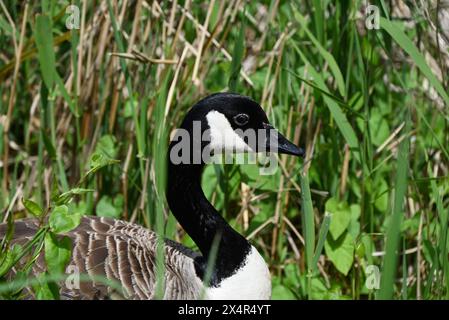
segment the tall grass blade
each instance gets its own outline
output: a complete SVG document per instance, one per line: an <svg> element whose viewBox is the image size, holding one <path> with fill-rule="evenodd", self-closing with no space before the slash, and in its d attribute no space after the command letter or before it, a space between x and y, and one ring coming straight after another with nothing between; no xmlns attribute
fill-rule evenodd
<svg viewBox="0 0 449 320"><path fill-rule="evenodd" d="M154 183L156 191L155 212L155 230L158 235L158 240L156 256L156 274L157 278L156 293L156 299L163 299L165 291L165 245L164 241L165 235L165 214L166 208L165 204L166 176L167 150L168 134L166 124L165 112L169 73L167 74L159 91L155 113L155 121L156 125L155 130L155 135L153 139L152 149L154 157L154 169L157 174Z"/></svg>
<svg viewBox="0 0 449 320"><path fill-rule="evenodd" d="M326 213L321 224L317 244L313 258L312 265L313 268L312 271L314 273L316 272L318 261L322 251L329 230L331 219L332 218L330 214Z"/></svg>
<svg viewBox="0 0 449 320"><path fill-rule="evenodd" d="M380 290L377 299L391 299L393 295L398 259L398 252L400 236L400 228L404 212L404 200L407 188L408 155L409 151L409 141L407 138L402 140L399 147L398 156L396 166L396 177L393 208L392 213L387 232L385 248L386 254L383 262L380 286ZM410 120L408 114L407 115L405 130L407 134L410 127Z"/></svg>
<svg viewBox="0 0 449 320"><path fill-rule="evenodd" d="M447 106L449 106L449 96L447 92L441 83L438 79L434 74L426 62L424 57L415 45L405 33L394 23L382 17L380 19L380 26L397 42L400 47L410 55L414 62L421 71L427 78L434 88L438 93L444 101Z"/></svg>
<svg viewBox="0 0 449 320"><path fill-rule="evenodd" d="M361 162L359 142L354 130L349 122L347 118L337 103L333 99L328 97L327 95L323 95L323 98L331 113L336 122L337 126L348 144L356 159ZM324 80L318 72L312 67L310 67L308 71L312 77L319 88L324 91L329 92ZM310 63L304 54L294 42L290 42L295 49L304 61L310 66Z"/></svg>
<svg viewBox="0 0 449 320"><path fill-rule="evenodd" d="M295 11L295 17L302 27L301 30L305 30L304 31L325 61L327 62L336 82L340 95L344 97L346 92L344 79L340 69L334 57L327 51L310 31L307 26L306 18L298 12L300 11Z"/></svg>
<svg viewBox="0 0 449 320"><path fill-rule="evenodd" d="M55 67L55 56L53 48L53 36L51 20L46 14L40 14L36 16L35 33L34 35L38 52L38 56L40 67L41 73L45 84L49 91L52 90L54 84L56 68Z"/></svg>
<svg viewBox="0 0 449 320"><path fill-rule="evenodd" d="M302 200L302 221L303 231L305 243L305 252L307 268L308 272L307 277L307 289L309 300L311 297L311 282L312 270L314 269L313 265L315 242L315 231L314 214L309 184L308 177L306 173L300 173L301 196Z"/></svg>
<svg viewBox="0 0 449 320"><path fill-rule="evenodd" d="M322 0L315 0L313 1L314 7L314 20L317 37L320 43L323 43L324 39L324 16L323 11Z"/></svg>
<svg viewBox="0 0 449 320"><path fill-rule="evenodd" d="M448 273L448 259L447 240L449 217L448 210L443 208L443 202L441 194L443 193L443 188L438 188L435 180L431 180L431 186L433 199L435 199L437 212L438 213L439 237L437 246L438 254L437 260L439 258L438 265L441 270L441 274L444 278L444 280L447 284L449 275ZM448 287L446 287L446 294L447 296ZM440 299L441 292L438 292Z"/></svg>
<svg viewBox="0 0 449 320"><path fill-rule="evenodd" d="M242 15L242 19L240 28L238 36L236 40L233 52L232 58L231 71L229 81L229 91L233 92L237 92L237 87L244 53L245 43L245 15L243 11Z"/></svg>

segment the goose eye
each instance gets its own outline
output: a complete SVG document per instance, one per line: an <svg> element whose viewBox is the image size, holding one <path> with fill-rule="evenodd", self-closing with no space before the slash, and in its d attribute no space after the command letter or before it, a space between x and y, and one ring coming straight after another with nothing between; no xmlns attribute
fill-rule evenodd
<svg viewBox="0 0 449 320"><path fill-rule="evenodd" d="M247 114L241 113L243 114L239 114L233 117L234 122L239 126L241 126L246 125L249 121L249 116Z"/></svg>

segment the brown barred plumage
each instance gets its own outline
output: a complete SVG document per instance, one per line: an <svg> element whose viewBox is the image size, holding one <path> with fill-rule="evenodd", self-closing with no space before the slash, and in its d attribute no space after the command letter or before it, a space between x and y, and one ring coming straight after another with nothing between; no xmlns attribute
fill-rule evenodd
<svg viewBox="0 0 449 320"><path fill-rule="evenodd" d="M68 266L73 270L75 266L81 274L105 277L109 280L116 281L123 287L124 296L105 284L94 280L88 281L80 281L79 289L66 287L64 280L60 282L60 294L62 299L106 299L115 298L138 299L154 299L156 284L156 257L157 235L141 226L123 221L100 217L86 216L82 220L79 226L65 235L71 237L73 245L71 261ZM165 282L166 286L164 299L198 299L201 292L202 284L194 270L193 257L197 254L173 242L165 241L165 257L166 263ZM15 222L15 230L12 242L23 244L33 237L38 228L38 221L34 219L27 219ZM33 267L33 273L35 274L45 271L44 252L42 252ZM3 238L6 231L6 224L0 224L0 238ZM34 294L29 290L26 297L32 299ZM8 276L13 277L14 270Z"/></svg>

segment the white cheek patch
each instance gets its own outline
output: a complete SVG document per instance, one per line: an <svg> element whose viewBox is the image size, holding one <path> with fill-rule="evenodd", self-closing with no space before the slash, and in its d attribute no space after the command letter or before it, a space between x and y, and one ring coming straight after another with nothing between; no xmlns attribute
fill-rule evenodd
<svg viewBox="0 0 449 320"><path fill-rule="evenodd" d="M253 151L237 133L236 133L227 119L223 114L214 110L209 112L206 116L207 121L210 129L210 148L216 151L243 152Z"/></svg>

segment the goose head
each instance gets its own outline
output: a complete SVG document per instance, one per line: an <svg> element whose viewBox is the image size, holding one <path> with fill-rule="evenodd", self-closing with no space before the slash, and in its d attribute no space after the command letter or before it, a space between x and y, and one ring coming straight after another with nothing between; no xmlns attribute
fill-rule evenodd
<svg viewBox="0 0 449 320"><path fill-rule="evenodd" d="M219 240L215 258L216 260L210 281L204 285L208 286L207 296L212 299L220 299L236 297L237 292L239 299L268 299L271 294L271 286L270 273L264 259L250 243L227 223L205 196L201 187L201 176L204 165L208 163L209 157L217 153L268 152L284 153L296 156L304 156L304 151L281 135L269 122L267 116L259 104L250 98L232 93L217 93L204 98L194 105L186 115L170 144L169 149L167 190L166 194L169 206L176 218L200 249L202 256L195 257L195 270L198 278L202 279L207 269L207 262L217 235Z"/></svg>
<svg viewBox="0 0 449 320"><path fill-rule="evenodd" d="M170 158L175 164L184 163L203 164L209 160L211 155L222 153L263 152L283 153L298 156L304 156L304 150L288 140L271 125L266 114L260 105L249 97L231 93L217 93L206 97L193 106L184 119L174 138L170 147Z"/></svg>

